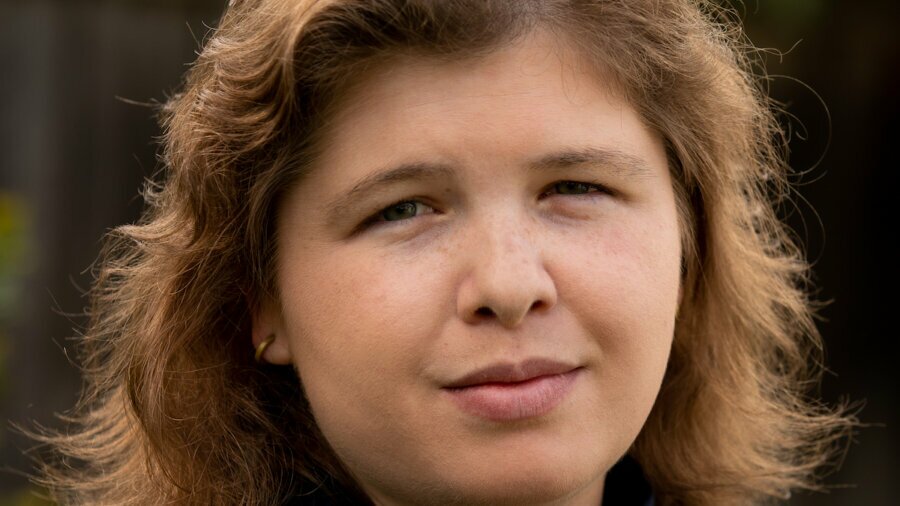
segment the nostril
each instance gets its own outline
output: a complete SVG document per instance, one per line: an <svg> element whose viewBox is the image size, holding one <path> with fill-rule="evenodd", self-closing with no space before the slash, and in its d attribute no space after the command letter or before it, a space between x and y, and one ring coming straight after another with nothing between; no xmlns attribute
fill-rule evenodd
<svg viewBox="0 0 900 506"><path fill-rule="evenodd" d="M490 308L486 307L480 307L476 312L476 314L483 316L491 316L494 314L492 310Z"/></svg>
<svg viewBox="0 0 900 506"><path fill-rule="evenodd" d="M476 315L487 317L496 316L496 314L491 308L486 306L482 306L476 310ZM544 302L540 300L534 302L531 306L529 310L533 310L538 309L546 305Z"/></svg>

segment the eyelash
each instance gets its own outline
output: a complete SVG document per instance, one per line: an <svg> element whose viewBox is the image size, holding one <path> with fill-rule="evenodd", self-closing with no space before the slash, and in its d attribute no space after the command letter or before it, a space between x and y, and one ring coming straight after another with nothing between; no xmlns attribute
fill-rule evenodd
<svg viewBox="0 0 900 506"><path fill-rule="evenodd" d="M406 203L422 203L421 200L414 198L407 198L395 202L379 210L359 225L358 229L360 231L373 227L389 227L405 223L421 215L417 215L411 218L406 218L392 221L380 220L383 213L398 205ZM571 183L577 185L584 185L589 188L588 192L576 194L559 194L584 198L591 197L595 194L612 194L612 192L604 186L600 184L580 181L566 180L561 180L550 184L547 188L552 189L561 184ZM540 194L544 196L552 192L548 190Z"/></svg>

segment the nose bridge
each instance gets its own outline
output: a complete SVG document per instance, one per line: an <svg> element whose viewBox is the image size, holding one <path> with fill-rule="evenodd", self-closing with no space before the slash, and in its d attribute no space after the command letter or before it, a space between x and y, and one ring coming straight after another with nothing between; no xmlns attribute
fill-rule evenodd
<svg viewBox="0 0 900 506"><path fill-rule="evenodd" d="M513 199L505 199L504 203L495 201L493 206L479 217L475 219L476 223L474 229L481 235L477 239L494 249L506 249L508 253L516 252L520 254L527 253L526 249L536 247L535 240L535 231L531 220L515 203L507 202Z"/></svg>
<svg viewBox="0 0 900 506"><path fill-rule="evenodd" d="M507 205L496 205L493 209L472 220L464 247L469 253L468 271L460 289L458 305L461 318L469 322L478 322L493 318L506 327L516 327L530 311L545 310L554 305L556 300L556 290L552 279L545 269L542 238L538 225L519 206Z"/></svg>

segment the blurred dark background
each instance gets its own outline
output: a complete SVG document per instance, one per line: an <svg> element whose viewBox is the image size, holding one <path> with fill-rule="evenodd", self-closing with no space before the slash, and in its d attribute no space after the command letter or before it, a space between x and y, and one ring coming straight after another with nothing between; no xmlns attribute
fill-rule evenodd
<svg viewBox="0 0 900 506"><path fill-rule="evenodd" d="M34 445L11 430L11 424L33 421L58 427L54 414L64 412L76 402L80 378L69 357L86 301L80 293L90 284L89 268L99 251L103 234L115 225L135 221L143 205L137 193L144 179L155 174L158 128L151 108L126 103L162 101L175 90L210 26L215 26L226 0L0 0L0 424L0 505L40 504L24 476L31 467L23 452ZM828 478L829 494L797 494L790 505L900 505L900 404L900 364L892 351L899 334L888 317L896 308L896 254L890 239L898 230L895 212L900 131L900 3L890 0L748 0L738 7L754 44L773 49L766 57L772 95L785 105L784 123L791 132L791 163L799 172L794 204L784 210L813 263L818 299L832 301L821 313L829 370L820 393L827 402L866 401L859 418L873 426L858 431L839 471Z"/></svg>

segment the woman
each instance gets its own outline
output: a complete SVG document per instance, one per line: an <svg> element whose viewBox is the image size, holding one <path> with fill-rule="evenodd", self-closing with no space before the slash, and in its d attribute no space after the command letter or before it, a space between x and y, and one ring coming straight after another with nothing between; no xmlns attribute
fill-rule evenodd
<svg viewBox="0 0 900 506"><path fill-rule="evenodd" d="M411 504L754 504L818 486L815 477L853 421L806 399L804 390L818 375L820 345L805 284L807 266L772 207L787 192L781 133L750 69L752 53L729 14L701 0L364 0L238 0L231 4L165 115L165 178L146 192L148 208L139 225L120 227L110 239L93 292L92 320L85 337L87 392L73 431L46 438L59 449L43 480L63 502L94 504L176 503L205 504L346 503Z"/></svg>

